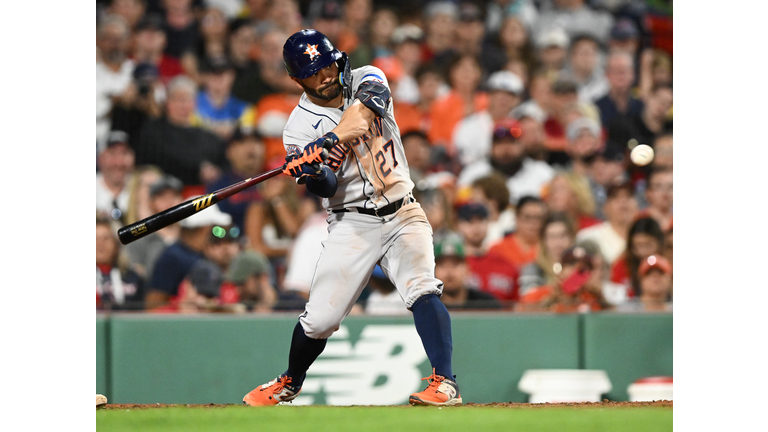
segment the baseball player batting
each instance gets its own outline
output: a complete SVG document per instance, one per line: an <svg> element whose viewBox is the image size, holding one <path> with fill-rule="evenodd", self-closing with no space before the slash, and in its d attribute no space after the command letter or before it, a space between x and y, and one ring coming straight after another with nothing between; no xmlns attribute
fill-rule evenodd
<svg viewBox="0 0 768 432"><path fill-rule="evenodd" d="M461 404L462 400L451 368L452 346L450 315L440 299L443 283L434 277L435 265L431 227L420 205L411 194L413 186L395 118L387 78L377 67L365 66L352 70L347 55L334 47L328 38L311 28L293 34L284 44L283 55L288 74L305 91L284 128L283 140L287 155L285 173L294 176L313 193L321 197L328 213L329 233L315 267L308 301L293 332L287 370L276 378L245 395L243 403L254 406L273 405L294 399L299 394L308 369L325 348L327 339L336 331L360 295L377 263L396 287L414 318L415 326L433 368L426 390L410 395L410 404L444 406Z"/></svg>

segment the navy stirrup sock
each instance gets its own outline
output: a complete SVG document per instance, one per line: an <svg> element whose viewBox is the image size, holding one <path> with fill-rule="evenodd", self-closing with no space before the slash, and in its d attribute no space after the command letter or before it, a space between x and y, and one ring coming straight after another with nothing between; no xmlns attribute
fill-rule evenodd
<svg viewBox="0 0 768 432"><path fill-rule="evenodd" d="M433 294L428 294L417 299L411 308L414 318L415 327L421 339L429 360L435 370L435 374L454 380L451 364L452 350L451 321L448 311L437 295Z"/></svg>
<svg viewBox="0 0 768 432"><path fill-rule="evenodd" d="M289 356L289 365L285 375L289 376L293 379L289 385L292 387L301 387L306 376L306 372L311 365L322 352L326 345L328 339L314 339L307 337L300 322L297 322L293 334Z"/></svg>

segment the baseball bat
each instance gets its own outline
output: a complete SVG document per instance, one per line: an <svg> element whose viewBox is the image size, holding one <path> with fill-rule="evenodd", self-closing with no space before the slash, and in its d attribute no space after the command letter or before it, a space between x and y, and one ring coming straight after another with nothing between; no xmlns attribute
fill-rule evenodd
<svg viewBox="0 0 768 432"><path fill-rule="evenodd" d="M220 201L283 172L284 166L280 166L255 177L241 181L203 196L194 198L168 209L150 216L142 220L118 229L118 236L121 243L125 245L142 238L172 224L180 221Z"/></svg>

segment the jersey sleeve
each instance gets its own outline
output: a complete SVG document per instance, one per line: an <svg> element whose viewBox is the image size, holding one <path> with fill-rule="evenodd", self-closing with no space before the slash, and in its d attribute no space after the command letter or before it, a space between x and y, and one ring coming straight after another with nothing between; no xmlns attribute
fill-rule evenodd
<svg viewBox="0 0 768 432"><path fill-rule="evenodd" d="M372 66L364 66L355 70L353 75L355 78L353 81L354 94L362 83L368 81L376 81L383 84L391 91L389 84L385 75L379 68Z"/></svg>

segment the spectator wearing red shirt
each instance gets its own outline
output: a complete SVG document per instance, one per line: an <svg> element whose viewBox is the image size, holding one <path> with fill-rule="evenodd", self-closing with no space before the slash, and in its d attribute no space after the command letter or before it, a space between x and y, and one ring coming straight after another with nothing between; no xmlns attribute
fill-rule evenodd
<svg viewBox="0 0 768 432"><path fill-rule="evenodd" d="M162 18L155 14L148 14L137 26L135 31L132 58L137 63L148 63L157 67L159 78L163 84L167 84L173 77L183 74L184 70L180 61L176 58L172 57L164 52L167 42L167 37L163 30L163 25Z"/></svg>
<svg viewBox="0 0 768 432"><path fill-rule="evenodd" d="M257 312L270 312L278 300L278 294L271 282L271 269L269 261L263 254L249 250L241 252L234 258L225 274L224 282L221 288L220 297L222 304L243 304L248 311Z"/></svg>
<svg viewBox="0 0 768 432"><path fill-rule="evenodd" d="M467 284L469 276L469 268L465 257L464 248L460 238L454 235L436 243L434 247L435 259L435 277L443 282L443 290L441 300L449 310L462 309L502 309L502 304L491 294L475 289L470 288Z"/></svg>
<svg viewBox="0 0 768 432"><path fill-rule="evenodd" d="M544 143L547 148L551 151L564 151L567 146L566 130L567 126L566 114L568 106L578 102L578 86L575 81L567 79L559 79L551 85L551 96L549 99L548 115L544 123L544 130L545 134Z"/></svg>
<svg viewBox="0 0 768 432"><path fill-rule="evenodd" d="M588 179L570 172L559 172L546 187L542 195L550 211L566 213L576 225L576 229L580 230L603 222L594 216L597 208Z"/></svg>
<svg viewBox="0 0 768 432"><path fill-rule="evenodd" d="M482 204L474 203L467 203L457 209L457 220L456 225L457 231L463 240L467 264L469 268L470 275L468 284L484 292L490 293L504 304L510 305L519 298L517 280L519 276L517 269L509 264L503 257L497 254L491 254L483 244L488 230L488 211Z"/></svg>
<svg viewBox="0 0 768 432"><path fill-rule="evenodd" d="M491 247L490 253L498 253L519 269L535 260L538 253L540 232L548 211L545 203L540 199L529 195L520 199L516 208L516 230Z"/></svg>

